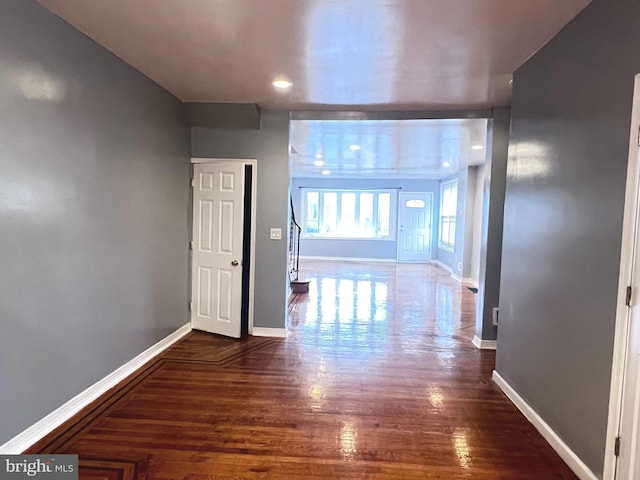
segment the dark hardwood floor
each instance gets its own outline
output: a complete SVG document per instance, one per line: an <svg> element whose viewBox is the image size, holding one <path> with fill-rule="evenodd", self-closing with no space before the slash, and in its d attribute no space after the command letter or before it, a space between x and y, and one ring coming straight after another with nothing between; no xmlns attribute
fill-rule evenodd
<svg viewBox="0 0 640 480"><path fill-rule="evenodd" d="M121 479L381 479L577 479L552 449L491 381L495 352L477 350L470 342L474 329L475 296L435 266L373 263L330 263L305 261L303 274L312 280L309 294L295 295L289 305L289 333L286 339L250 337L238 341L194 331L31 449L30 453L79 453L82 478Z"/></svg>

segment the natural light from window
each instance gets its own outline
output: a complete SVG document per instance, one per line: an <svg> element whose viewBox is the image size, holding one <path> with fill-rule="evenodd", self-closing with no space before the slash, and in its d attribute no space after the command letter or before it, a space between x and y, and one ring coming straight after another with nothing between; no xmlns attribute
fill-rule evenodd
<svg viewBox="0 0 640 480"><path fill-rule="evenodd" d="M439 240L439 246L446 250L453 251L455 247L457 202L458 184L457 180L452 182L442 183L441 186L440 219Z"/></svg>
<svg viewBox="0 0 640 480"><path fill-rule="evenodd" d="M409 208L421 208L419 209L425 208L425 201L418 199L411 199L413 200L408 200L406 203L406 207Z"/></svg>
<svg viewBox="0 0 640 480"><path fill-rule="evenodd" d="M389 190L342 190L310 189L304 188L302 192L302 210L304 214L302 236L312 238L341 238L393 240L396 233L392 230L395 198L395 191Z"/></svg>

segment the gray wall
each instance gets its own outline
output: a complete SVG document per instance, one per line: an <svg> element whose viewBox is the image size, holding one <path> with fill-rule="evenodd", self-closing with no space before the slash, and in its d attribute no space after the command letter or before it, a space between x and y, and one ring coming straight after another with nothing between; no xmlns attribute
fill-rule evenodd
<svg viewBox="0 0 640 480"><path fill-rule="evenodd" d="M181 102L34 2L25 0L3 0L0 4L0 220L0 320L0 445L188 321L187 301L188 270L189 130L183 127Z"/></svg>
<svg viewBox="0 0 640 480"><path fill-rule="evenodd" d="M464 207L463 211L464 223L463 258L463 266L462 277L466 279L472 278L472 265L474 241L474 229L475 221L474 221L476 194L478 167L473 166L467 168L467 175L466 190L464 198ZM480 232L477 233L479 237Z"/></svg>
<svg viewBox="0 0 640 480"><path fill-rule="evenodd" d="M301 188L307 187L314 188L391 189L398 188L402 191L409 192L427 192L433 194L432 217L432 258L436 256L438 233L439 195L439 180L387 179L351 179L329 178L296 178L292 180L291 189L294 206L299 223L302 216L301 201ZM390 241L380 240L303 239L301 241L300 255L305 256L363 258L390 259L396 260L397 255L397 240Z"/></svg>
<svg viewBox="0 0 640 480"><path fill-rule="evenodd" d="M640 71L640 57L636 48L640 43L640 2L629 0L596 0L515 73L504 231L504 244L497 369L597 475L602 475L607 421L625 185L634 75Z"/></svg>
<svg viewBox="0 0 640 480"><path fill-rule="evenodd" d="M289 127L289 112L269 111L262 112L261 130L244 130L191 128L192 157L254 159L258 161L257 174L257 200L255 306L254 327L285 328L287 285L287 248L289 189L288 143ZM283 239L279 241L270 240L269 235L271 227L282 228Z"/></svg>
<svg viewBox="0 0 640 480"><path fill-rule="evenodd" d="M475 196L473 203L473 234L471 250L470 272L470 276L475 282L479 282L479 277L482 237L482 217L484 193L485 173L485 165L476 167L474 192Z"/></svg>
<svg viewBox="0 0 640 480"><path fill-rule="evenodd" d="M510 117L509 107L498 107L493 109L493 118L489 121L487 135L487 161L485 165L480 252L479 279L476 312L476 337L485 340L495 340L497 336L497 327L492 324L492 314L493 308L499 306L499 299L501 284L502 243L503 231L503 220L505 196Z"/></svg>
<svg viewBox="0 0 640 480"><path fill-rule="evenodd" d="M188 123L192 127L258 130L260 129L261 113L259 106L255 104L221 103L185 102L184 105L185 113Z"/></svg>

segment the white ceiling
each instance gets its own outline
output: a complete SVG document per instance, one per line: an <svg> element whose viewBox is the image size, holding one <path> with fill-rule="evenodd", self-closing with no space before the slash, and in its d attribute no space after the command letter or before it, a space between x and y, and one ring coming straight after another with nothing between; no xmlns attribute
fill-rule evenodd
<svg viewBox="0 0 640 480"><path fill-rule="evenodd" d="M263 108L294 109L358 109L381 110L479 108L508 104L510 100L509 80L513 71L578 13L591 0L38 0L46 7L135 67L184 101L231 102L259 103ZM277 77L289 78L294 85L287 93L275 92L270 82Z"/></svg>
<svg viewBox="0 0 640 480"><path fill-rule="evenodd" d="M349 178L405 178L438 179L446 177L470 165L484 164L486 155L487 119L445 119L438 120L329 121L307 120L295 120L291 122L290 137L291 177L323 177L323 170L329 171L328 177ZM315 161L322 161L324 165L316 165Z"/></svg>

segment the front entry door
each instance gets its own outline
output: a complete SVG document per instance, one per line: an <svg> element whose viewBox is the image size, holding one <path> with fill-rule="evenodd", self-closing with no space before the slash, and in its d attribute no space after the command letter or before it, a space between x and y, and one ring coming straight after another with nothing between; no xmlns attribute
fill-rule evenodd
<svg viewBox="0 0 640 480"><path fill-rule="evenodd" d="M236 338L241 337L243 225L244 199L244 174L245 168L242 162L222 161L211 163L195 164L193 181L192 288L191 322L192 328Z"/></svg>
<svg viewBox="0 0 640 480"><path fill-rule="evenodd" d="M431 212L432 198L431 194L427 193L415 193L399 192L398 234L397 261L420 262L428 262L431 257L431 222L432 216Z"/></svg>

